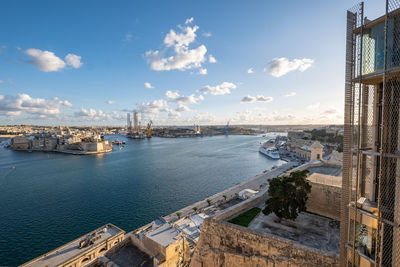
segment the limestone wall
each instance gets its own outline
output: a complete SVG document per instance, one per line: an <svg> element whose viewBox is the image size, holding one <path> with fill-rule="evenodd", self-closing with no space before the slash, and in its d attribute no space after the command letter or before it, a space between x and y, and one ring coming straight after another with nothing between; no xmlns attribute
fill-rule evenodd
<svg viewBox="0 0 400 267"><path fill-rule="evenodd" d="M199 242L196 248L191 261L191 267L224 266L230 267L241 266L302 267L307 267L316 266L320 267L327 266L339 266L339 255L333 254L327 254L321 251L295 244L285 239L251 230L247 228L231 224L224 221L218 221L211 219L206 219L203 224L202 231Z"/></svg>
<svg viewBox="0 0 400 267"><path fill-rule="evenodd" d="M324 184L318 183L310 182L312 189L307 202L307 211L323 216L331 218L340 221L340 214L341 192L341 187Z"/></svg>

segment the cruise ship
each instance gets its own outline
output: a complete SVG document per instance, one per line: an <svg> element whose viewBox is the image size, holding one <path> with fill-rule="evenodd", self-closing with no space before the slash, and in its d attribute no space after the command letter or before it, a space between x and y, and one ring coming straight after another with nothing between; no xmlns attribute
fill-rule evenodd
<svg viewBox="0 0 400 267"><path fill-rule="evenodd" d="M280 159L280 155L278 150L275 145L275 140L269 140L261 145L259 149L259 152L267 156L272 159Z"/></svg>

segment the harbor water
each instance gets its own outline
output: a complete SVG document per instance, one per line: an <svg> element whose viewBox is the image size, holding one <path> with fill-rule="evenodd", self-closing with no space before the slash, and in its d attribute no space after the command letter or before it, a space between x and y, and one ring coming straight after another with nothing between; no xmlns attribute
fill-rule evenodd
<svg viewBox="0 0 400 267"><path fill-rule="evenodd" d="M20 264L68 242L102 225L110 222L125 230L130 231L151 221L156 218L170 213L253 177L285 162L278 160L272 160L258 152L259 145L265 138L258 136L223 136L196 138L181 138L175 139L155 138L140 140L132 140L117 135L105 137L111 140L116 138L126 141L126 145L120 150L116 145L113 152L106 154L82 156L54 153L34 152L18 152L0 147L0 265L13 266Z"/></svg>

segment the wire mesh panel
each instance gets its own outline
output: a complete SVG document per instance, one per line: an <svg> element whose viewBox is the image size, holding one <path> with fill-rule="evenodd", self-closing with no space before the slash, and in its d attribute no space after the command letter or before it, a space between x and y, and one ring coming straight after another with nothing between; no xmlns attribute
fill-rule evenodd
<svg viewBox="0 0 400 267"><path fill-rule="evenodd" d="M388 2L387 0L388 12L391 12L399 8L400 8L400 0L389 0Z"/></svg>
<svg viewBox="0 0 400 267"><path fill-rule="evenodd" d="M399 224L400 220L400 187L399 128L400 104L400 73L398 69L400 56L400 16L394 14L400 6L400 1L395 0L391 0L387 2L387 11L385 19L385 61L382 88L382 93L381 125L380 129L381 135L380 144L381 148L380 159L380 168L378 192L378 231L377 252L376 261L379 266L400 266L400 254L399 252L400 240Z"/></svg>
<svg viewBox="0 0 400 267"><path fill-rule="evenodd" d="M341 266L361 266L365 260L376 266L400 266L400 141L400 129L399 124L400 110L400 0L387 0L384 22L363 25L363 3L359 4L348 11L347 22L345 111L345 127L342 188L341 260ZM346 207L351 208L351 213Z"/></svg>
<svg viewBox="0 0 400 267"><path fill-rule="evenodd" d="M363 9L363 4L361 3L351 8L347 13L346 49L345 94L345 111L344 134L343 163L342 186L341 215L340 242L341 266L345 266L352 262L352 253L347 253L350 230L349 212L347 205L355 196L352 177L354 177L353 173L354 169L353 168L356 161L353 154L354 144L357 144L357 140L354 140L354 136L359 135L353 131L355 131L354 122L357 117L358 121L358 113L355 114L355 110L359 109L354 107L356 93L354 80L357 69L356 64L357 58L360 58L361 54L359 50L360 46L356 47L356 37L354 34L354 30L362 25Z"/></svg>

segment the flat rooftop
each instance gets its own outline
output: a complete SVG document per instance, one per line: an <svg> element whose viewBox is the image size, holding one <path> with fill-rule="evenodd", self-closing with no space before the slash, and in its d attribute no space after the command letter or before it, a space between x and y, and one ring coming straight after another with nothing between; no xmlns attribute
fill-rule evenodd
<svg viewBox="0 0 400 267"><path fill-rule="evenodd" d="M342 176L337 176L327 175L318 173L314 173L307 177L307 179L311 182L332 186L341 187L342 185Z"/></svg>
<svg viewBox="0 0 400 267"><path fill-rule="evenodd" d="M149 230L145 235L149 238L156 242L164 247L168 247L169 245L173 243L180 238L180 233L169 223L164 223L164 224L157 228L153 230Z"/></svg>
<svg viewBox="0 0 400 267"><path fill-rule="evenodd" d="M55 266L64 262L78 255L83 253L92 248L97 246L100 243L115 235L116 235L124 231L111 224L107 224L83 236L68 243L67 244L47 253L24 264L20 267L32 267ZM93 244L83 248L79 248L79 243L83 238L96 233L100 234L100 238Z"/></svg>
<svg viewBox="0 0 400 267"><path fill-rule="evenodd" d="M295 221L284 220L280 223L274 222L277 218L273 213L267 216L260 212L249 225L248 228L254 230L278 236L298 243L305 246L321 250L325 252L339 254L339 243L340 235L339 222L328 218L308 213L300 213Z"/></svg>
<svg viewBox="0 0 400 267"><path fill-rule="evenodd" d="M307 168L309 172L310 175L314 173L318 173L327 175L336 176L340 176L342 173L342 167L340 166L331 165L325 164L327 165L319 166L312 166L308 168Z"/></svg>
<svg viewBox="0 0 400 267"><path fill-rule="evenodd" d="M198 240L201 232L201 228L204 220L205 218L210 217L209 216L203 213L199 213L201 214L196 214L192 216L185 218L184 219L177 222L176 223L176 227L188 238L196 243L197 243Z"/></svg>

